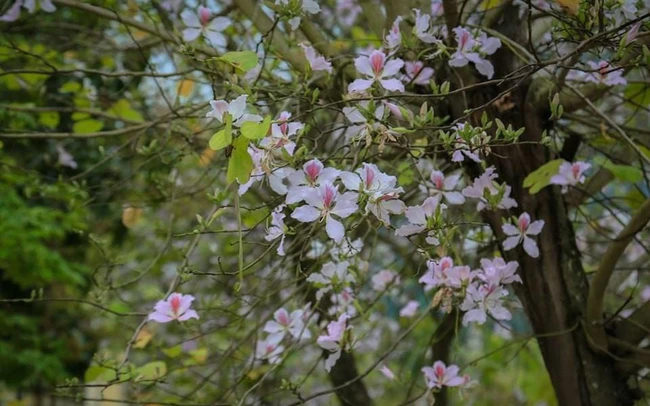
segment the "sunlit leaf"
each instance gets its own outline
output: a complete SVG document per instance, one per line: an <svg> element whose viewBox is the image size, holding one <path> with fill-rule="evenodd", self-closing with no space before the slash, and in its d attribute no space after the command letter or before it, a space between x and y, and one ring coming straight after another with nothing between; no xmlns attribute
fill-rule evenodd
<svg viewBox="0 0 650 406"><path fill-rule="evenodd" d="M167 374L167 367L165 361L154 361L146 364L140 367L136 370L135 375L138 379L143 380L155 380L159 379L163 377Z"/></svg>
<svg viewBox="0 0 650 406"><path fill-rule="evenodd" d="M103 127L103 123L101 121L93 119L86 119L79 121L75 122L73 126L73 133L84 134L92 133L100 131Z"/></svg>
<svg viewBox="0 0 650 406"><path fill-rule="evenodd" d="M552 177L557 174L560 166L563 161L562 159L557 159L548 162L529 174L524 180L523 186L529 189L529 194L535 194L545 187L549 185Z"/></svg>
<svg viewBox="0 0 650 406"><path fill-rule="evenodd" d="M44 112L39 114L39 121L42 125L51 129L55 129L58 126L59 122L59 114L56 112Z"/></svg>
<svg viewBox="0 0 650 406"><path fill-rule="evenodd" d="M261 139L267 135L269 131L271 124L271 116L269 115L260 123L250 122L246 122L242 124L241 129L241 134L247 138L253 140Z"/></svg>
<svg viewBox="0 0 650 406"><path fill-rule="evenodd" d="M251 157L247 150L249 141L244 137L238 137L233 144L234 148L228 164L227 178L227 182L233 182L236 180L241 184L248 182L253 168L253 162Z"/></svg>
<svg viewBox="0 0 650 406"><path fill-rule="evenodd" d="M258 57L256 53L252 51L234 51L232 52L228 52L216 59L226 62L231 65L240 72L244 73L252 69L257 65L258 61Z"/></svg>
<svg viewBox="0 0 650 406"><path fill-rule="evenodd" d="M124 99L119 99L108 111L108 113L118 118L131 121L138 122L144 121L140 112L132 108L128 100Z"/></svg>
<svg viewBox="0 0 650 406"><path fill-rule="evenodd" d="M142 216L142 212L143 212L142 208L132 207L127 207L123 209L122 217L122 221L123 225L127 228L131 228L138 224Z"/></svg>
<svg viewBox="0 0 650 406"><path fill-rule="evenodd" d="M189 97L191 94L194 87L194 81L186 79L183 79L178 83L177 87L177 91L180 96L185 97Z"/></svg>

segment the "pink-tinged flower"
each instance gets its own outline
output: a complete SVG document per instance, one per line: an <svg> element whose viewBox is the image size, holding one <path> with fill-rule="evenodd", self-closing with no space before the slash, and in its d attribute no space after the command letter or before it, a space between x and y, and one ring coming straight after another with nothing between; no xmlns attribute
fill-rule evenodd
<svg viewBox="0 0 650 406"><path fill-rule="evenodd" d="M517 207L517 203L514 199L510 197L511 187L508 185L500 186L498 189L494 181L499 175L495 173L495 169L492 165L480 176L474 179L473 184L463 189L462 193L465 197L478 199L477 210L480 211L487 207L491 208L506 209ZM496 203L494 198L499 198L500 195L500 200Z"/></svg>
<svg viewBox="0 0 650 406"><path fill-rule="evenodd" d="M394 59L386 62L386 56L381 50L373 50L369 56L360 56L355 59L355 67L360 74L366 77L366 79L357 79L348 85L348 93L359 92L363 92L372 86L376 81L386 90L391 91L404 92L404 87L401 81L392 77L398 74L404 63L401 59Z"/></svg>
<svg viewBox="0 0 650 406"><path fill-rule="evenodd" d="M487 319L488 314L497 320L510 320L512 316L508 309L503 306L503 298L508 295L508 291L499 285L480 285L475 283L468 286L465 298L459 309L466 312L463 317L462 323L465 327L469 322L476 322L483 325Z"/></svg>
<svg viewBox="0 0 650 406"><path fill-rule="evenodd" d="M428 190L435 198L436 196L439 200L442 196L446 202L452 205L457 205L465 203L465 197L459 192L454 190L458 184L461 176L460 174L452 175L445 177L444 173L436 170L432 170L430 177L433 187Z"/></svg>
<svg viewBox="0 0 650 406"><path fill-rule="evenodd" d="M281 361L281 356L285 349L285 347L280 344L282 337L276 335L270 335L267 339L262 341L258 341L256 348L255 359L266 360L271 364L276 364Z"/></svg>
<svg viewBox="0 0 650 406"><path fill-rule="evenodd" d="M253 162L253 169L248 182L239 185L238 192L240 196L245 194L254 183L267 179L269 185L274 192L280 195L285 195L288 190L283 181L295 170L287 166L281 167L274 167L273 151L258 148L252 145L248 147L248 152Z"/></svg>
<svg viewBox="0 0 650 406"><path fill-rule="evenodd" d="M440 389L445 386L450 387L455 387L465 384L465 378L458 376L459 367L455 365L446 366L443 361L436 361L433 365L433 367L423 367L422 371L425 377L427 387L431 389Z"/></svg>
<svg viewBox="0 0 650 406"><path fill-rule="evenodd" d="M363 163L362 167L353 172L344 171L340 173L340 177L347 189L356 191L367 196L368 200L365 208L366 212L371 212L381 221L386 225L390 225L390 214L398 214L404 212L406 206L398 197L404 190L400 187L396 187L397 179L395 176L388 175L380 171L376 165L367 163Z"/></svg>
<svg viewBox="0 0 650 406"><path fill-rule="evenodd" d="M308 204L295 209L291 216L297 220L303 222L312 222L318 220L325 220L327 235L339 244L345 235L345 230L342 223L333 217L347 218L359 209L356 202L358 197L357 193L349 192L339 195L337 187L329 183L323 183L316 189L310 190L304 194L304 200Z"/></svg>
<svg viewBox="0 0 650 406"><path fill-rule="evenodd" d="M413 62L407 61L404 67L406 73L403 78L403 82L407 84L411 83L424 86L428 85L430 80L434 73L434 69L429 67L424 67L424 63L421 61L417 61Z"/></svg>
<svg viewBox="0 0 650 406"><path fill-rule="evenodd" d="M490 79L494 74L494 67L490 62L482 57L482 55L490 55L495 52L501 45L499 38L488 37L483 34L477 39L473 37L471 33L466 29L461 27L457 27L453 29L455 34L457 43L457 50L450 56L449 65L453 67L461 67L466 66L469 62L473 62L478 72Z"/></svg>
<svg viewBox="0 0 650 406"><path fill-rule="evenodd" d="M265 241L272 241L280 238L280 243L277 249L277 254L281 256L285 256L284 245L286 234L286 227L284 223L285 214L281 213L285 206L280 204L271 214L271 227L269 227L265 236Z"/></svg>
<svg viewBox="0 0 650 406"><path fill-rule="evenodd" d="M346 313L342 313L337 321L331 321L327 326L327 333L318 337L317 342L318 345L325 350L331 353L325 361L325 368L327 372L330 372L332 367L334 366L340 357L342 351L346 346L344 342L344 338L345 332L351 327L345 326L350 316Z"/></svg>
<svg viewBox="0 0 650 406"><path fill-rule="evenodd" d="M639 21L639 22L633 25L627 33L626 35L625 44L626 46L635 41L638 35L640 29L642 25L642 21Z"/></svg>
<svg viewBox="0 0 650 406"><path fill-rule="evenodd" d="M392 53L401 45L402 38L400 28L400 24L403 19L401 16L398 16L393 23L389 31L386 35L384 39L386 48Z"/></svg>
<svg viewBox="0 0 650 406"><path fill-rule="evenodd" d="M173 293L165 300L161 300L157 302L152 313L148 317L148 319L159 323L166 323L173 320L184 321L188 320L192 318L199 319L199 317L195 310L190 309L192 302L196 299L191 295L185 295L178 293Z"/></svg>
<svg viewBox="0 0 650 406"><path fill-rule="evenodd" d="M69 153L61 144L56 144L56 148L58 155L57 161L59 165L68 167L74 169L76 169L78 166L77 162L74 160L74 156Z"/></svg>
<svg viewBox="0 0 650 406"><path fill-rule="evenodd" d="M466 157L474 161L474 162L481 163L481 160L477 153L474 152L470 147L469 143L461 136L461 132L464 131L467 124L465 123L457 123L454 128L455 134L454 151L452 155L452 162L463 162ZM478 134L469 141L471 142L480 141Z"/></svg>
<svg viewBox="0 0 650 406"><path fill-rule="evenodd" d="M432 0L431 5L431 15L434 17L439 17L443 15L444 13L444 9L442 0Z"/></svg>
<svg viewBox="0 0 650 406"><path fill-rule="evenodd" d="M405 237L423 232L435 226L436 218L446 207L444 204L440 205L439 203L439 199L435 197L429 197L419 206L411 206L406 209L405 214L409 222L409 224L404 225L396 230L396 235ZM426 242L431 245L439 245L439 241L434 234L435 230L430 230L426 239Z"/></svg>
<svg viewBox="0 0 650 406"><path fill-rule="evenodd" d="M523 246L526 253L533 258L537 258L539 255L539 250L536 242L529 236L535 236L542 232L544 224L544 220L537 220L531 223L530 215L525 212L518 217L517 226L510 224L505 224L501 227L504 233L509 236L504 242L503 245L504 250L508 251L514 248L523 241Z"/></svg>
<svg viewBox="0 0 650 406"><path fill-rule="evenodd" d="M353 125L347 127L345 134L347 139L356 139L363 140L369 138L372 131L381 129L382 125L380 122L384 117L385 109L383 104L376 106L374 112L368 111L371 107L369 101L363 101L359 103L359 107L344 107L342 110L346 117ZM361 110L371 113L372 115L370 122L364 115ZM376 121L372 120L373 117Z"/></svg>
<svg viewBox="0 0 650 406"><path fill-rule="evenodd" d="M603 60L598 62L590 61L586 62L593 71L584 77L585 82L591 82L608 86L623 85L627 84L626 79L622 76L624 70L613 68L609 62Z"/></svg>
<svg viewBox="0 0 650 406"><path fill-rule="evenodd" d="M429 291L441 285L447 284L449 277L448 271L454 267L453 260L449 257L444 257L437 261L429 260L427 263L428 269L426 273L421 277L418 282L424 284L424 288L425 292Z"/></svg>
<svg viewBox="0 0 650 406"><path fill-rule="evenodd" d="M390 112L393 115L398 119L403 120L405 119L405 114L407 119L412 119L413 115L412 112L406 109L402 109L396 104L390 102L386 100L382 100L382 103Z"/></svg>
<svg viewBox="0 0 650 406"><path fill-rule="evenodd" d="M297 122L288 122L292 114L283 110L276 122L272 124L270 136L264 137L260 142L260 146L268 150L280 153L282 149L290 156L293 156L296 144L290 138L295 136L300 131L304 128L304 124Z"/></svg>
<svg viewBox="0 0 650 406"><path fill-rule="evenodd" d="M7 22L12 22L17 20L20 16L20 12L21 6L28 10L29 13L32 14L37 10L37 4L41 10L50 13L56 11L56 7L53 4L51 0L16 0L12 5L7 11L4 15L0 16L0 21Z"/></svg>
<svg viewBox="0 0 650 406"><path fill-rule="evenodd" d="M399 315L401 317L410 318L415 316L419 307L419 302L415 301L416 300L411 300L400 310Z"/></svg>
<svg viewBox="0 0 650 406"><path fill-rule="evenodd" d="M308 282L317 284L320 288L316 293L316 299L320 300L324 294L332 290L334 286L350 284L355 282L354 275L348 271L349 263L348 261L342 261L338 263L328 262L324 264L320 272L310 274L306 281Z"/></svg>
<svg viewBox="0 0 650 406"><path fill-rule="evenodd" d="M209 102L212 109L206 113L206 117L216 118L220 123L225 123L225 113L230 114L234 127L240 127L245 122L251 121L252 122L259 122L263 120L259 115L245 114L245 111L247 103L247 95L242 95L228 103L224 100L213 100Z"/></svg>
<svg viewBox="0 0 650 406"><path fill-rule="evenodd" d="M304 200L305 195L308 194L323 183L333 183L339 175L340 171L333 168L325 168L323 164L317 159L313 159L304 164L302 171L296 171L288 176L289 186L286 199L286 204L293 204Z"/></svg>
<svg viewBox="0 0 650 406"><path fill-rule="evenodd" d="M338 19L342 25L352 27L358 16L362 11L362 9L357 0L337 0L336 7L336 14Z"/></svg>
<svg viewBox="0 0 650 406"><path fill-rule="evenodd" d="M431 26L431 16L427 14L422 14L419 9L414 9L415 15L415 24L413 28L413 34L424 43L438 43L441 41L432 33Z"/></svg>
<svg viewBox="0 0 650 406"><path fill-rule="evenodd" d="M381 366L379 370L386 378L392 381L396 379L396 377L392 371L390 370L388 366L384 364L384 365Z"/></svg>
<svg viewBox="0 0 650 406"><path fill-rule="evenodd" d="M14 3L7 11L4 15L0 16L0 21L7 22L12 22L17 20L20 16L20 10L22 6L22 0L18 0L14 2Z"/></svg>
<svg viewBox="0 0 650 406"><path fill-rule="evenodd" d="M323 56L319 54L310 46L300 44L304 51L305 56L309 63L310 67L312 71L325 71L331 74L332 72L332 66L330 62L326 60Z"/></svg>
<svg viewBox="0 0 650 406"><path fill-rule="evenodd" d="M468 286L472 283L477 275L477 271L472 271L470 267L465 265L466 266L455 266L447 271L447 279L445 282L446 285L452 288L459 289Z"/></svg>
<svg viewBox="0 0 650 406"><path fill-rule="evenodd" d="M488 285L502 285L511 284L515 282L522 282L521 278L515 273L519 265L517 261L509 261L507 264L501 257L496 257L492 260L484 259L480 259L481 269L477 275L479 279Z"/></svg>
<svg viewBox="0 0 650 406"><path fill-rule="evenodd" d="M221 47L225 47L227 43L226 37L221 33L230 26L232 20L221 16L211 19L212 12L207 8L200 6L196 12L189 10L184 10L181 14L181 19L186 27L182 33L184 41L191 42L195 40L201 35L208 39L212 44Z"/></svg>
<svg viewBox="0 0 650 406"><path fill-rule="evenodd" d="M304 314L302 309L295 310L290 314L283 308L279 308L274 314L274 319L267 322L264 327L264 331L270 334L269 338L275 336L279 336L279 340L282 340L287 333L296 339L307 339L311 338L311 333L305 326L303 318Z"/></svg>
<svg viewBox="0 0 650 406"><path fill-rule="evenodd" d="M389 286L394 286L400 284L400 276L393 271L389 270L383 270L375 274L372 278L372 288L376 291L381 292L385 290Z"/></svg>
<svg viewBox="0 0 650 406"><path fill-rule="evenodd" d="M578 183L583 184L585 181L585 177L584 172L590 168L590 164L580 161L573 163L565 162L560 165L558 174L554 175L550 180L550 184L561 185L562 187L562 193L566 193L568 190L568 186L576 186Z"/></svg>

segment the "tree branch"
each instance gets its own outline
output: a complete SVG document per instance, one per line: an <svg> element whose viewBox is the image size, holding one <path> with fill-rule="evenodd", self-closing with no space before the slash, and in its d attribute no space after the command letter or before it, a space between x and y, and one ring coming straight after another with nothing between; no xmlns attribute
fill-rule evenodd
<svg viewBox="0 0 650 406"><path fill-rule="evenodd" d="M630 220L627 225L611 243L603 256L598 269L592 281L588 294L586 312L587 322L585 327L590 338L590 345L595 351L599 348L607 348L608 339L605 331L605 327L602 323L602 317L604 297L607 286L616 264L628 245L633 240L635 235L644 228L650 219L650 198L641 205L636 214Z"/></svg>

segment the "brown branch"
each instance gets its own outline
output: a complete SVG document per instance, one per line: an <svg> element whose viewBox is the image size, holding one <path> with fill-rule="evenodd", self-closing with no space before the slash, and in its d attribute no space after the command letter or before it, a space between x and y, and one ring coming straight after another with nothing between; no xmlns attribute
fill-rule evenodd
<svg viewBox="0 0 650 406"><path fill-rule="evenodd" d="M586 312L587 322L585 327L590 338L590 344L594 349L601 348L607 348L608 339L602 319L605 292L607 288L609 280L614 270L616 264L629 244L634 238L636 234L642 230L650 220L650 199L648 199L641 206L630 220L627 225L610 244L602 259L590 286L587 301Z"/></svg>

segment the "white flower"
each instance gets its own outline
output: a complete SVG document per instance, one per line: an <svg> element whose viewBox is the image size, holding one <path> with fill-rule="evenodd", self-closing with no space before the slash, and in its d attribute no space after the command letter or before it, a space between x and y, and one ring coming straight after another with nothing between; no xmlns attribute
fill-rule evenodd
<svg viewBox="0 0 650 406"><path fill-rule="evenodd" d="M345 235L345 230L342 223L333 217L346 218L353 214L358 208L356 201L358 196L357 193L349 192L339 195L336 187L330 183L323 183L316 189L311 189L304 194L304 200L308 204L295 209L291 216L297 220L303 222L312 222L318 220L325 220L326 224L326 231L328 236L339 244Z"/></svg>
<svg viewBox="0 0 650 406"><path fill-rule="evenodd" d="M460 27L453 28L455 34L458 48L451 56L448 64L453 67L460 67L465 66L470 62L474 63L478 71L490 80L494 74L494 66L480 55L492 55L501 45L499 38L487 37L483 32L476 40L467 29Z"/></svg>
<svg viewBox="0 0 650 406"><path fill-rule="evenodd" d="M453 260L449 257L444 257L437 261L429 260L427 263L428 269L426 273L418 280L418 282L424 284L424 288L425 292L447 283L449 279L448 271L454 267Z"/></svg>
<svg viewBox="0 0 650 406"><path fill-rule="evenodd" d="M302 171L296 171L288 176L289 186L286 199L286 204L293 204L304 200L304 196L317 187L322 183L333 183L339 175L340 171L333 168L325 168L323 164L317 159L313 159L304 164Z"/></svg>
<svg viewBox="0 0 650 406"><path fill-rule="evenodd" d="M281 355L284 351L285 347L279 344L282 339L282 337L278 335L270 335L267 339L262 341L258 341L256 348L255 359L267 360L271 364L277 364L281 359Z"/></svg>
<svg viewBox="0 0 650 406"><path fill-rule="evenodd" d="M264 327L264 331L270 334L269 339L274 342L279 342L288 334L297 339L307 339L311 338L311 333L305 326L303 318L305 312L301 309L295 310L290 314L283 308L279 308L274 314L274 319L267 322ZM279 339L275 337L279 335Z"/></svg>
<svg viewBox="0 0 650 406"><path fill-rule="evenodd" d="M419 307L419 302L415 301L416 300L411 300L401 309L399 313L400 317L404 317L409 318L415 316Z"/></svg>
<svg viewBox="0 0 650 406"><path fill-rule="evenodd" d="M344 171L340 173L340 177L347 189L357 191L368 196L368 201L365 208L366 212L370 211L381 221L386 225L390 225L390 214L396 214L404 212L406 208L404 203L398 199L398 195L404 191L401 187L396 188L397 177L382 173L374 164L363 163L363 166L355 172Z"/></svg>
<svg viewBox="0 0 650 406"><path fill-rule="evenodd" d="M259 115L245 114L247 95L242 95L228 103L224 100L213 100L209 102L212 108L213 109L206 113L206 117L216 118L220 123L225 123L225 115L226 113L230 114L234 127L240 127L245 122L259 122L263 120Z"/></svg>
<svg viewBox="0 0 650 406"><path fill-rule="evenodd" d="M432 34L431 29L431 16L427 14L422 14L419 9L413 9L416 15L415 20L415 24L413 28L413 34L424 43L440 43L440 40L436 36Z"/></svg>
<svg viewBox="0 0 650 406"><path fill-rule="evenodd" d="M425 376L427 387L431 389L440 389L444 386L450 387L454 387L462 385L466 382L465 378L458 376L459 367L455 365L449 365L448 367L441 361L436 361L432 367L423 367L422 370Z"/></svg>
<svg viewBox="0 0 650 406"><path fill-rule="evenodd" d="M283 148L289 156L293 156L296 144L290 138L294 136L304 128L304 124L297 122L288 122L291 116L291 113L283 111L276 122L271 125L271 135L263 138L259 145L264 148L274 152L280 152Z"/></svg>
<svg viewBox="0 0 650 406"><path fill-rule="evenodd" d="M332 66L330 62L326 60L323 56L318 54L312 47L302 44L300 46L304 49L305 56L309 63L312 71L325 71L331 74L332 72Z"/></svg>
<svg viewBox="0 0 650 406"><path fill-rule="evenodd" d="M334 366L340 357L342 351L346 346L344 342L344 337L345 333L350 327L346 326L347 320L350 316L346 313L340 315L339 320L330 322L327 326L327 333L318 337L317 342L318 345L325 350L331 353L325 361L325 368L327 372L330 372L332 367Z"/></svg>
<svg viewBox="0 0 650 406"><path fill-rule="evenodd" d="M447 203L454 205L463 204L465 201L465 197L459 192L454 190L458 184L461 174L452 175L445 177L442 171L432 170L430 175L430 179L434 187L428 191L434 196L438 198L443 197Z"/></svg>
<svg viewBox="0 0 650 406"><path fill-rule="evenodd" d="M383 270L375 274L372 278L372 286L375 291L381 292L385 290L389 285L399 285L400 281L399 275L393 271L389 270Z"/></svg>
<svg viewBox="0 0 650 406"><path fill-rule="evenodd" d="M504 209L509 209L517 206L517 202L510 197L511 188L508 184L497 188L494 181L498 176L495 172L495 167L489 167L482 175L474 179L473 184L463 189L462 193L465 197L478 199L477 210L481 211L486 207ZM493 199L501 195L500 201L496 202Z"/></svg>
<svg viewBox="0 0 650 406"><path fill-rule="evenodd" d="M434 226L436 216L439 215L442 210L446 209L445 204L439 205L439 199L435 197L429 197L419 206L411 206L406 209L405 214L409 222L409 224L404 225L396 230L396 236L404 236L404 237L420 233ZM441 242L435 237L434 230L430 230L426 239L426 242L431 245L437 245Z"/></svg>
<svg viewBox="0 0 650 406"><path fill-rule="evenodd" d="M492 260L486 259L485 258L480 260L481 268L477 275L479 279L488 285L501 285L510 284L516 282L522 283L521 278L515 273L519 265L517 261L509 261L507 264L501 257L496 257Z"/></svg>
<svg viewBox="0 0 650 406"><path fill-rule="evenodd" d="M231 23L230 19L220 16L210 20L211 14L210 9L200 6L196 13L190 10L184 10L181 14L181 19L186 27L183 31L183 40L187 42L192 42L202 35L208 39L213 44L220 47L224 47L228 44L226 38L222 33L225 29L229 27Z"/></svg>
<svg viewBox="0 0 650 406"><path fill-rule="evenodd" d="M413 62L407 61L404 66L406 74L403 76L402 81L407 84L411 83L424 86L428 85L430 80L434 73L434 69L429 67L425 67L423 61L415 61Z"/></svg>
<svg viewBox="0 0 650 406"><path fill-rule="evenodd" d="M266 241L272 241L278 238L281 238L280 243L278 246L277 251L278 255L283 256L285 255L284 247L286 227L284 221L285 216L282 212L285 206L280 204L271 214L271 226L267 231L265 238Z"/></svg>
<svg viewBox="0 0 650 406"><path fill-rule="evenodd" d="M554 175L550 180L550 184L562 185L562 193L566 193L568 190L568 186L576 186L578 183L583 184L585 180L584 172L592 166L587 163L579 161L571 163L565 161L560 165L558 174Z"/></svg>
<svg viewBox="0 0 650 406"><path fill-rule="evenodd" d="M321 273L313 273L305 280L308 282L320 284L320 287L316 294L317 300L320 300L324 294L332 290L333 285L343 285L356 282L354 276L349 271L348 273L349 261L343 261L338 263L328 262L324 264L320 272Z"/></svg>
<svg viewBox="0 0 650 406"><path fill-rule="evenodd" d="M396 59L386 62L387 57L381 50L373 50L369 56L360 56L355 59L355 67L360 74L366 77L365 79L357 79L348 85L348 93L359 92L363 92L372 86L376 81L386 90L391 91L404 92L404 86L401 81L392 77L398 74L404 63L401 59Z"/></svg>
<svg viewBox="0 0 650 406"><path fill-rule="evenodd" d="M503 298L508 295L508 291L498 285L486 285L470 284L467 289L465 298L459 309L466 312L463 317L462 323L465 327L469 322L476 322L483 325L487 319L488 314L497 320L510 320L512 317L511 313L503 306Z"/></svg>
<svg viewBox="0 0 650 406"><path fill-rule="evenodd" d="M524 211L519 217L517 223L517 227L511 224L505 224L501 227L504 233L509 236L504 242L503 245L504 250L508 251L514 248L523 241L523 246L526 253L533 258L537 258L539 255L539 250L537 244L530 236L536 236L542 231L544 224L544 220L537 220L531 223L530 215Z"/></svg>
<svg viewBox="0 0 650 406"><path fill-rule="evenodd" d="M395 20L384 40L385 40L386 47L390 52L394 52L401 44L402 37L399 25L403 19L400 15Z"/></svg>

